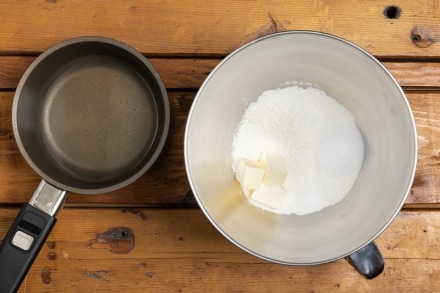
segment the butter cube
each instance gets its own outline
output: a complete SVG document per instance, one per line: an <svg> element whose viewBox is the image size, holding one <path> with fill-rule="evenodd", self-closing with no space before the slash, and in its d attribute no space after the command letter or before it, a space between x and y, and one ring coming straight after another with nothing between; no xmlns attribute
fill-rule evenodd
<svg viewBox="0 0 440 293"><path fill-rule="evenodd" d="M259 204L265 205L261 208L267 207L270 210L276 210L282 207L282 206L286 192L282 187L270 186L271 185L262 184L259 188L255 189L251 195L251 200L256 202L256 205L261 207Z"/></svg>
<svg viewBox="0 0 440 293"><path fill-rule="evenodd" d="M265 172L264 168L257 162L244 158L240 158L237 160L236 171L235 176L240 183L243 188L251 189L255 189L259 187L262 183Z"/></svg>
<svg viewBox="0 0 440 293"><path fill-rule="evenodd" d="M268 153L264 151L261 156L259 161L266 171L264 179L264 184L272 186L281 187L283 186L286 176L287 172L285 164L283 157L277 154Z"/></svg>

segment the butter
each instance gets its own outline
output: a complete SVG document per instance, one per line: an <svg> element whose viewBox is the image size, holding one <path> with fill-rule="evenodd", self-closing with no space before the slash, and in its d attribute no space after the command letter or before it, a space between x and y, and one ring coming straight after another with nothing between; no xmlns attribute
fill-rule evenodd
<svg viewBox="0 0 440 293"><path fill-rule="evenodd" d="M257 189L261 184L263 180L265 173L265 169L257 162L248 159L242 158L237 159L236 171L235 176L240 183L243 188L250 189Z"/></svg>
<svg viewBox="0 0 440 293"><path fill-rule="evenodd" d="M240 184L245 195L252 204L265 210L274 211L279 210L282 206L286 194L286 190L283 187L287 172L283 157L279 155L265 152L263 152L258 161L259 162L245 158L238 158L236 165L236 171L235 175Z"/></svg>
<svg viewBox="0 0 440 293"><path fill-rule="evenodd" d="M282 156L275 154L263 152L261 156L259 161L265 170L264 184L277 187L283 187L287 172L284 160Z"/></svg>
<svg viewBox="0 0 440 293"><path fill-rule="evenodd" d="M250 202L264 209L276 210L281 208L285 197L286 191L284 188L277 186L273 186L262 184L259 188L255 189L252 193L250 198Z"/></svg>

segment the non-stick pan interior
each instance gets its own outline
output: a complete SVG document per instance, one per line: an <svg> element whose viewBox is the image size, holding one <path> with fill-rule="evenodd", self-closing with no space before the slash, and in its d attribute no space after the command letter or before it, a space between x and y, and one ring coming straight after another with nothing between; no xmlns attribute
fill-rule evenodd
<svg viewBox="0 0 440 293"><path fill-rule="evenodd" d="M64 42L44 53L33 63L21 80L14 99L14 130L19 147L27 161L37 173L49 182L60 188L81 193L94 193L107 192L127 185L143 174L156 159L164 143L169 126L169 109L166 91L155 70L145 58L131 48L113 40L98 38L84 38Z"/></svg>

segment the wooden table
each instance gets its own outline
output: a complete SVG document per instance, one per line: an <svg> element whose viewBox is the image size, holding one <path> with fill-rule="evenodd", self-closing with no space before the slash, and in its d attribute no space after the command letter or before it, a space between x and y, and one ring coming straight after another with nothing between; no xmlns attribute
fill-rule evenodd
<svg viewBox="0 0 440 293"><path fill-rule="evenodd" d="M440 288L440 85L440 4L438 0L352 1L274 1L169 1L165 0L111 1L100 0L92 1L42 0L28 1L2 0L0 7L0 240L4 236L20 205L29 200L40 179L25 162L17 149L11 124L11 105L15 89L23 72L36 56L51 46L68 38L87 35L96 35L114 38L129 44L144 54L157 68L167 87L171 109L171 128L165 148L156 164L137 182L122 190L97 196L71 194L54 230L18 292L438 292ZM244 252L229 242L209 223L192 198L186 195L189 189L183 161L183 137L187 115L196 91L209 73L226 55L243 44L261 36L285 30L313 30L326 32L348 39L375 55L392 73L406 92L417 123L419 150L418 168L412 189L404 207L390 226L377 240L386 261L385 272L374 280L363 279L343 260L317 266L301 267L284 266L263 261Z"/></svg>

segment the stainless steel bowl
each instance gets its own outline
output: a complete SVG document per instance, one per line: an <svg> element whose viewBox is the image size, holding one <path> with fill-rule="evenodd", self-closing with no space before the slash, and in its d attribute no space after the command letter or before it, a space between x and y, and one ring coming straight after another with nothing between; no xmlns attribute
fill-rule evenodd
<svg viewBox="0 0 440 293"><path fill-rule="evenodd" d="M409 104L400 86L388 71L371 55L359 47L343 39L322 33L306 31L290 31L267 36L246 44L231 54L213 70L200 89L193 104L187 123L184 146L185 164L191 187L202 210L215 227L232 242L249 253L272 262L293 265L308 265L324 263L348 256L369 244L389 225L401 208L410 190L415 172L417 156L417 138L415 124ZM352 189L342 202L321 211L304 216L271 214L254 207L245 199L231 169L231 141L246 108L265 90L276 88L287 81L303 81L321 89L351 111L363 136L365 147L365 157L361 171Z"/></svg>

